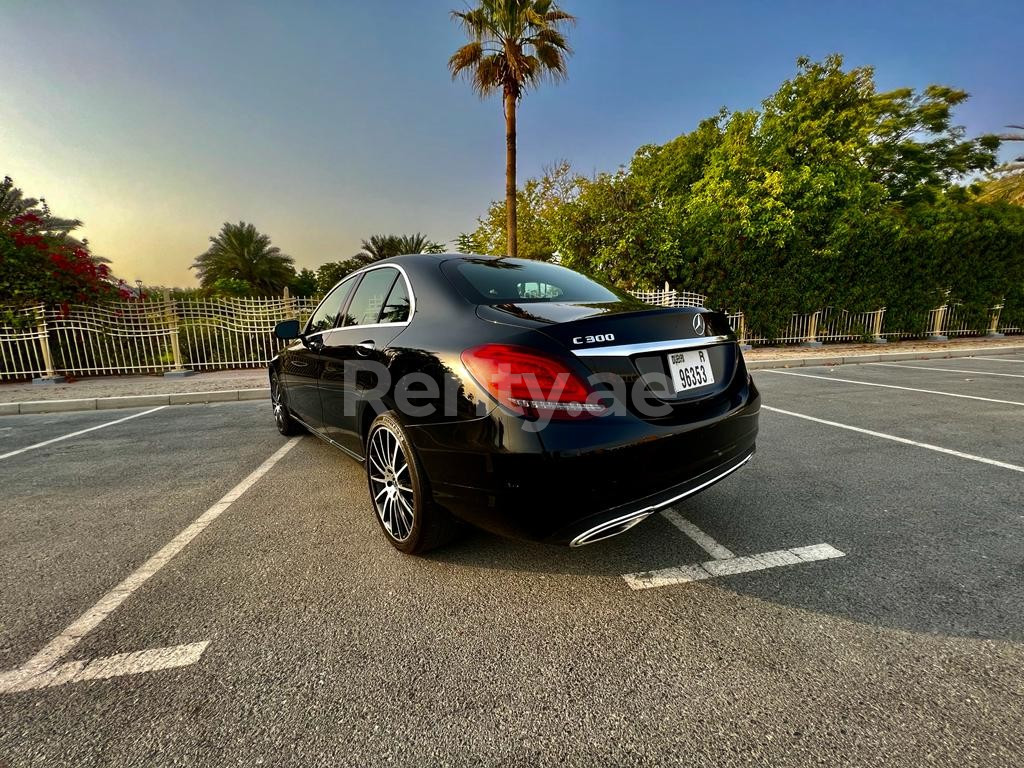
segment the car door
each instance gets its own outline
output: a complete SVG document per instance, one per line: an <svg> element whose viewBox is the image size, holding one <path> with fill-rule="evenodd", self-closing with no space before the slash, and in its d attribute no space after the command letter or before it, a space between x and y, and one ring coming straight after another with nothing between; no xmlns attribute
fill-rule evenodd
<svg viewBox="0 0 1024 768"><path fill-rule="evenodd" d="M380 399L388 391L387 348L409 323L413 308L413 295L406 274L397 267L385 265L364 272L336 328L324 336L323 359L319 388L325 433L339 445L357 455L362 456L362 445L359 432L368 399Z"/></svg>
<svg viewBox="0 0 1024 768"><path fill-rule="evenodd" d="M282 357L281 374L285 385L289 409L307 425L316 429L322 429L323 423L321 406L318 391L318 381L324 362L322 354L324 334L336 326L339 314L356 280L351 278L340 283L327 294L310 317L299 340L291 345Z"/></svg>

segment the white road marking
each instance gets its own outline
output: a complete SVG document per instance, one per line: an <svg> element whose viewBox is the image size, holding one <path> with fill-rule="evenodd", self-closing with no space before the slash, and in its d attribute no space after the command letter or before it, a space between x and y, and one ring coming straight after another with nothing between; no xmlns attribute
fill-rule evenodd
<svg viewBox="0 0 1024 768"><path fill-rule="evenodd" d="M21 669L0 674L0 692L10 693L91 680L143 673L186 666L196 663L208 645L209 640L183 645L124 653L90 660L68 662L50 668L41 673L34 673Z"/></svg>
<svg viewBox="0 0 1024 768"><path fill-rule="evenodd" d="M1003 400L963 394L877 383L846 379L828 376L829 377L772 369L765 369L760 372L782 375L795 376L832 382L847 383L921 393L981 401L1001 404L1005 404L1024 407L1024 402Z"/></svg>
<svg viewBox="0 0 1024 768"><path fill-rule="evenodd" d="M673 509L669 508L662 511L662 515L716 560L722 560L734 558L735 554L704 532Z"/></svg>
<svg viewBox="0 0 1024 768"><path fill-rule="evenodd" d="M87 633L91 631L176 555L258 481L300 441L302 437L294 437L287 442L250 474L195 520L166 545L96 603L15 672L31 676L39 675L49 670L78 644ZM5 690L3 683L11 673L0 679L0 694Z"/></svg>
<svg viewBox="0 0 1024 768"><path fill-rule="evenodd" d="M721 576L731 575L834 558L844 557L845 553L825 543L814 545L767 552L746 556L737 556L727 559L714 559L703 563L629 574L622 576L633 591L688 583Z"/></svg>
<svg viewBox="0 0 1024 768"><path fill-rule="evenodd" d="M963 452L884 433L853 426L769 406L762 405L763 410L782 414L826 425L876 437L941 453L1024 473L1024 466L1017 465Z"/></svg>
<svg viewBox="0 0 1024 768"><path fill-rule="evenodd" d="M1011 357L984 357L976 356L978 357L964 358L960 358L963 359L981 360L1008 363L1024 364L1024 359L1019 359Z"/></svg>
<svg viewBox="0 0 1024 768"><path fill-rule="evenodd" d="M169 406L163 405L148 410L67 434L6 453L0 455L0 460L2 460L39 448L97 430L111 426L153 413Z"/></svg>
<svg viewBox="0 0 1024 768"><path fill-rule="evenodd" d="M890 363L874 362L867 365L887 367L893 367L905 369L921 370L941 372L952 372L970 375L982 375L1008 377L1024 378L1024 374L1016 374L997 372L980 371L973 369L955 369L923 366L895 363Z"/></svg>

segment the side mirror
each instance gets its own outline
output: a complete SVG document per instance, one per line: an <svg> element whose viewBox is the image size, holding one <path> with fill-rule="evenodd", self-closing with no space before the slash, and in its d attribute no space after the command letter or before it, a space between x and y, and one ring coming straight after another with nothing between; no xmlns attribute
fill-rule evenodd
<svg viewBox="0 0 1024 768"><path fill-rule="evenodd" d="M298 320L288 320L277 323L274 329L274 335L279 339L287 341L295 339L300 337L300 325Z"/></svg>

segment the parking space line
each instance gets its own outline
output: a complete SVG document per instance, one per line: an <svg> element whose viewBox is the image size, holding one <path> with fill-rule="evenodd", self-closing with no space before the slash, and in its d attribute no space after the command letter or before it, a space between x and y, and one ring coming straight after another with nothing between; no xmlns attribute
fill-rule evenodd
<svg viewBox="0 0 1024 768"><path fill-rule="evenodd" d="M774 369L765 369L759 372L782 375L794 376L832 382L854 384L935 395L951 397L1018 406L1024 406L1024 402L1012 401L941 391L908 387L840 378L828 376L821 376Z"/></svg>
<svg viewBox="0 0 1024 768"><path fill-rule="evenodd" d="M1017 465L930 444L916 441L906 438L819 418L774 407L762 405L762 410L786 415L829 426L921 448L1018 472L1024 473L1024 466Z"/></svg>
<svg viewBox="0 0 1024 768"><path fill-rule="evenodd" d="M29 678L45 673L81 642L84 636L95 628L130 596L161 569L268 472L300 441L300 436L289 440L255 470L235 486L167 544L103 597L17 670L0 677L0 693L8 691L18 678Z"/></svg>
<svg viewBox="0 0 1024 768"><path fill-rule="evenodd" d="M704 532L673 509L669 508L661 512L662 515L716 560L722 560L734 558L735 554Z"/></svg>
<svg viewBox="0 0 1024 768"><path fill-rule="evenodd" d="M209 645L209 640L195 643L117 654L112 656L64 663L50 668L43 673L33 674L20 669L0 674L0 691L15 692L85 681L137 674L186 666L196 663Z"/></svg>
<svg viewBox="0 0 1024 768"><path fill-rule="evenodd" d="M168 407L169 406L163 405L138 413L70 433L9 452L0 455L0 460L2 460L39 448L104 428L128 421L143 416L150 414Z"/></svg>
<svg viewBox="0 0 1024 768"><path fill-rule="evenodd" d="M1008 357L987 357L975 356L977 357L965 358L960 358L962 359L983 360L996 362L1011 363L1024 364L1024 359L1020 359Z"/></svg>
<svg viewBox="0 0 1024 768"><path fill-rule="evenodd" d="M1024 374L1017 374L998 372L981 371L973 369L955 369L913 365L912 364L890 363L874 362L867 365L886 367L892 367L906 369L942 372L951 372L963 374L1007 377L1024 378Z"/></svg>
<svg viewBox="0 0 1024 768"><path fill-rule="evenodd" d="M826 543L767 552L752 555L710 560L703 563L629 574L622 576L632 590L641 590L688 583L716 577L744 573L829 559L844 557L845 553Z"/></svg>

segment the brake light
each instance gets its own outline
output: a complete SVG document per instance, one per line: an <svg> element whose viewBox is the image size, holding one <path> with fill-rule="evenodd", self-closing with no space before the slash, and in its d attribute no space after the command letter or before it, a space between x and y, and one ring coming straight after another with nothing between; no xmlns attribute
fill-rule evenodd
<svg viewBox="0 0 1024 768"><path fill-rule="evenodd" d="M604 405L587 401L592 392L588 384L557 359L520 346L497 344L486 344L463 351L461 360L475 380L502 405L515 412L531 417L544 416L554 419L567 419L597 415L604 411Z"/></svg>

